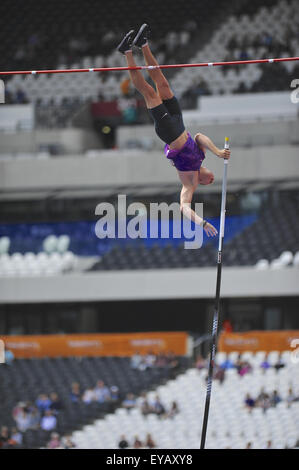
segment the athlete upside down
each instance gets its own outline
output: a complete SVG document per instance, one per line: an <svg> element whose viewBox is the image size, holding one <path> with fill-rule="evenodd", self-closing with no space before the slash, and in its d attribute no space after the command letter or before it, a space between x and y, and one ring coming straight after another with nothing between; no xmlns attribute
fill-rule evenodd
<svg viewBox="0 0 299 470"><path fill-rule="evenodd" d="M182 213L197 224L202 225L208 236L215 236L217 232L216 228L211 224L197 215L190 206L195 190L199 184L205 185L213 183L215 175L207 168L202 166L202 162L205 158L205 152L207 148L218 157L229 159L231 152L227 149L220 149L206 136L198 132L193 139L185 129L181 110L178 101L174 95L166 78L160 68L146 69L155 84L156 90L146 81L140 70L129 70L132 82L137 90L143 95L148 109L153 119L156 133L165 144L165 153L167 158L171 160L177 170L182 186L180 197L180 205ZM125 55L129 67L136 67L132 51L133 46L141 47L146 64L150 66L159 66L150 49L148 42L149 27L144 23L134 38L134 30L129 31L119 45L118 50Z"/></svg>

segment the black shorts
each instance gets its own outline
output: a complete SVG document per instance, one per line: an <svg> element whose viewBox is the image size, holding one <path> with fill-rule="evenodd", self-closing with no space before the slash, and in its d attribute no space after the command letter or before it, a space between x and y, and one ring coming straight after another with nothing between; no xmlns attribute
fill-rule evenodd
<svg viewBox="0 0 299 470"><path fill-rule="evenodd" d="M175 140L184 132L185 128L183 121L182 113L177 99L174 95L172 98L165 100L159 105L153 108L149 109L150 114L153 119L156 133L161 140L168 144L169 144Z"/></svg>

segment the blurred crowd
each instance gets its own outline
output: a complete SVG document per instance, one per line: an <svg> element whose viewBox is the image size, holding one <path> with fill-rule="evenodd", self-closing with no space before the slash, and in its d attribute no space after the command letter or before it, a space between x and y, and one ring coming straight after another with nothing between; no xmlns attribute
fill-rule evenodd
<svg viewBox="0 0 299 470"><path fill-rule="evenodd" d="M10 429L6 426L2 426L0 432L0 449L19 449L23 448L23 436L22 432L15 427ZM45 447L51 449L58 448L65 449L69 449L76 448L76 446L69 435L62 437L56 432L51 432L49 440Z"/></svg>
<svg viewBox="0 0 299 470"><path fill-rule="evenodd" d="M296 395L291 387L289 387L287 398L284 399L280 396L277 390L273 390L271 393L267 393L263 387L257 397L253 397L249 392L246 396L244 401L244 405L249 412L251 412L253 408L260 408L264 411L272 407L276 407L276 405L284 400L289 408L292 403L299 400L299 396ZM225 379L225 374L228 369L235 369L241 378L242 377L247 374L249 374L253 371L253 367L248 360L243 360L240 354L235 361L229 358L227 358L219 364L214 364L214 374L213 378L217 380L218 379L220 383L223 383ZM258 366L265 374L269 368L271 368L277 371L286 366L281 356L279 356L276 362L272 366L266 354L265 357ZM200 370L208 368L208 360L200 356L198 356L195 363L196 368Z"/></svg>
<svg viewBox="0 0 299 470"><path fill-rule="evenodd" d="M148 433L145 440L143 441L140 439L138 435L135 435L133 440L131 441L127 439L125 435L121 435L118 444L118 449L135 448L133 449L147 448L151 449L156 447L156 444L150 433Z"/></svg>
<svg viewBox="0 0 299 470"><path fill-rule="evenodd" d="M10 429L6 426L2 426L0 432L0 449L3 448L3 449L8 448L20 448L22 445L23 441L23 437L21 432L15 427L14 427Z"/></svg>
<svg viewBox="0 0 299 470"><path fill-rule="evenodd" d="M23 440L23 434L28 430L43 430L47 435L51 433L51 437L48 446L51 448L60 447L64 448L75 447L70 442L69 435L61 439L56 431L59 420L59 413L63 411L65 407L56 392L52 392L49 394L45 393L39 394L35 402L25 401L27 402L20 402L12 409L12 416L15 422L15 427L9 430L7 426L3 426L1 433L0 446L13 447L22 446ZM80 384L72 382L69 397L70 402L75 403L81 402L88 404L92 402L96 402L100 404L108 404L107 411L111 409L109 406L119 400L119 395L118 388L114 386L108 388L103 381L98 380L94 388L81 392Z"/></svg>
<svg viewBox="0 0 299 470"><path fill-rule="evenodd" d="M299 401L299 396L295 395L291 386L288 391L288 394L284 401L276 389L271 392L273 393L267 393L263 387L258 396L254 398L250 393L247 394L244 401L244 405L249 412L251 412L253 408L261 408L265 413L267 409L272 407L276 407L279 402L285 401L289 408L293 402Z"/></svg>
<svg viewBox="0 0 299 470"><path fill-rule="evenodd" d="M172 371L176 371L179 366L179 362L177 358L174 353L170 351L166 353L161 352L155 355L151 350L145 355L141 355L137 350L136 354L131 357L131 368L136 370L144 371L151 368L162 368L166 370Z"/></svg>
<svg viewBox="0 0 299 470"><path fill-rule="evenodd" d="M41 429L45 431L53 431L57 426L57 419L59 412L63 409L63 405L55 391L49 394L40 394L34 403L28 402L20 402L13 408L12 415L15 421L18 431L23 432L27 431L29 429Z"/></svg>
<svg viewBox="0 0 299 470"><path fill-rule="evenodd" d="M5 104L25 104L29 103L28 97L27 96L24 90L20 88L13 92L9 89L9 85L5 87Z"/></svg>
<svg viewBox="0 0 299 470"><path fill-rule="evenodd" d="M149 400L146 396L146 394L142 394L142 401L140 404L134 394L128 393L126 397L122 402L122 407L129 411L133 409L139 409L144 417L145 416L152 414L164 419L168 418L172 418L179 412L179 408L177 402L173 401L168 409L166 406L161 400L157 393L153 400Z"/></svg>
<svg viewBox="0 0 299 470"><path fill-rule="evenodd" d="M266 30L255 35L249 35L244 37L241 42L236 36L232 37L227 46L228 50L228 55L225 60L229 61L232 60L247 60L256 58L251 56L250 50L262 47L266 50L261 58L274 57L278 57L287 50L291 50L291 42L294 37L293 33L287 29L285 35L282 34L274 36L270 32ZM234 54L236 50L238 55Z"/></svg>
<svg viewBox="0 0 299 470"><path fill-rule="evenodd" d="M236 369L236 370L240 377L242 377L249 373L253 372L253 367L249 360L242 359L242 355L240 353L236 360L231 359L227 357L223 362L214 365L214 373L213 378L217 380L217 378L221 384L225 379L225 374L228 369ZM269 361L267 356L262 360L259 366L263 372L266 372L268 369L273 368L277 371L285 366L284 360L280 355L274 365L271 365ZM195 362L195 367L199 370L204 369L208 369L208 360L199 355Z"/></svg>
<svg viewBox="0 0 299 470"><path fill-rule="evenodd" d="M120 398L119 393L119 388L114 385L109 387L105 384L103 380L98 380L93 388L88 388L81 392L81 387L79 383L75 382L71 385L70 399L73 403L77 403L82 402L88 405L92 403L96 403L100 404L105 411L111 411L113 405L118 403Z"/></svg>
<svg viewBox="0 0 299 470"><path fill-rule="evenodd" d="M52 448L69 446L73 447L69 442L68 438L59 438L60 423L59 415L64 416L64 411L72 405L82 404L88 406L92 404L97 407L104 413L113 412L119 405L128 410L137 407L137 397L130 392L125 396L116 385L107 385L104 381L99 379L93 387L82 388L82 384L75 382L71 383L68 397L61 399L56 391L40 393L35 399L28 401L24 400L17 403L12 410L12 417L16 426L10 429L6 425L2 428L1 433L0 446L13 447L22 446L24 434L29 430L42 432L49 441L48 446ZM178 358L171 352L155 354L150 351L142 356L138 351L130 360L131 370L142 371L142 375L153 369L158 369L169 372L165 375L172 377L172 373L176 373L180 366ZM143 394L143 401L139 400L138 405L143 415L155 414L161 418L173 417L179 411L177 405L174 401L169 408L162 403L158 395L150 403ZM12 352L7 350L5 367L9 367L14 361L14 356Z"/></svg>

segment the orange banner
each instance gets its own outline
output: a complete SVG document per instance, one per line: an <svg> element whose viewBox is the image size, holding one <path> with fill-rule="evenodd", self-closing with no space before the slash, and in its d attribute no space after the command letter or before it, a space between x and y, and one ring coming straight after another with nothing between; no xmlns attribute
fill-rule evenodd
<svg viewBox="0 0 299 470"><path fill-rule="evenodd" d="M235 351L239 352L250 351L277 351L294 350L299 344L299 330L286 330L282 331L253 331L241 333L230 333L222 332L219 339L218 348L218 352L230 352Z"/></svg>
<svg viewBox="0 0 299 470"><path fill-rule="evenodd" d="M73 356L130 356L136 353L145 354L149 351L156 353L172 351L176 355L185 355L187 352L187 333L183 332L151 332L149 333L113 334L79 334L61 335L1 336L0 339L4 341L5 349L11 350L16 358L62 357Z"/></svg>

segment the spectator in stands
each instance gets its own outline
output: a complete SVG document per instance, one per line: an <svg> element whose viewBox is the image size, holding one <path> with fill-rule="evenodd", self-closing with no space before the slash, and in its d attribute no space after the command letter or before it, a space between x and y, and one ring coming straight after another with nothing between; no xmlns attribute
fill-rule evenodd
<svg viewBox="0 0 299 470"><path fill-rule="evenodd" d="M248 373L250 373L252 371L252 367L248 361L241 361L238 368L238 372L241 377Z"/></svg>
<svg viewBox="0 0 299 470"><path fill-rule="evenodd" d="M167 366L167 359L166 355L162 352L160 352L157 356L156 358L155 365L158 368L166 368Z"/></svg>
<svg viewBox="0 0 299 470"><path fill-rule="evenodd" d="M169 369L173 371L177 370L179 367L179 363L178 359L171 350L166 354L166 358Z"/></svg>
<svg viewBox="0 0 299 470"><path fill-rule="evenodd" d="M248 57L248 53L246 49L243 49L240 51L239 60L248 60L249 56Z"/></svg>
<svg viewBox="0 0 299 470"><path fill-rule="evenodd" d="M9 443L9 434L8 427L6 426L2 426L0 433L0 448L3 448L8 447Z"/></svg>
<svg viewBox="0 0 299 470"><path fill-rule="evenodd" d="M51 394L50 392L50 399L51 403L49 409L51 409L52 410L54 414L58 414L63 408L63 405L56 392L52 392Z"/></svg>
<svg viewBox="0 0 299 470"><path fill-rule="evenodd" d="M135 408L136 404L136 399L133 393L128 393L122 403L122 406L128 410L128 411L133 408Z"/></svg>
<svg viewBox="0 0 299 470"><path fill-rule="evenodd" d="M46 394L40 394L37 399L35 403L37 408L42 415L43 413L49 409L50 409L51 403L51 401L48 395Z"/></svg>
<svg viewBox="0 0 299 470"><path fill-rule="evenodd" d="M261 37L261 44L266 46L269 48L269 52L270 51L273 40L272 36L267 32L264 32Z"/></svg>
<svg viewBox="0 0 299 470"><path fill-rule="evenodd" d="M205 80L201 80L198 78L193 78L192 83L188 88L183 94L181 98L182 106L183 108L192 109L196 109L198 105L198 100L199 96L206 94L207 87L204 81Z"/></svg>
<svg viewBox="0 0 299 470"><path fill-rule="evenodd" d="M245 399L245 405L249 412L251 412L255 405L255 401L248 392Z"/></svg>
<svg viewBox="0 0 299 470"><path fill-rule="evenodd" d="M71 436L68 435L66 436L62 439L62 444L63 448L68 449L75 448L76 446L76 444L71 440Z"/></svg>
<svg viewBox="0 0 299 470"><path fill-rule="evenodd" d="M110 400L110 391L108 387L106 386L102 380L98 380L97 382L94 390L95 398L98 403L104 403Z"/></svg>
<svg viewBox="0 0 299 470"><path fill-rule="evenodd" d="M41 420L40 425L41 429L42 429L45 431L51 431L55 429L57 425L57 419L53 414L51 410L46 410L45 414L44 415Z"/></svg>
<svg viewBox="0 0 299 470"><path fill-rule="evenodd" d="M153 410L149 403L147 399L144 399L143 403L142 401L141 409L141 413L144 415L142 416L147 416L149 414L153 412Z"/></svg>
<svg viewBox="0 0 299 470"><path fill-rule="evenodd" d="M96 398L94 390L91 388L85 390L82 396L82 401L87 404L89 404L93 402Z"/></svg>
<svg viewBox="0 0 299 470"><path fill-rule="evenodd" d="M229 319L225 319L222 326L224 332L229 333L233 332L233 329L231 321Z"/></svg>
<svg viewBox="0 0 299 470"><path fill-rule="evenodd" d="M264 388L262 388L261 391L256 400L256 406L258 406L262 408L264 412L271 406L271 403L269 395L264 391Z"/></svg>
<svg viewBox="0 0 299 470"><path fill-rule="evenodd" d="M260 365L261 369L262 368L264 372L272 366L270 364L267 356L266 355L264 359Z"/></svg>
<svg viewBox="0 0 299 470"><path fill-rule="evenodd" d="M160 417L162 417L166 414L166 410L164 405L162 403L159 396L157 395L156 395L154 400L152 404L152 408L153 412L154 413Z"/></svg>
<svg viewBox="0 0 299 470"><path fill-rule="evenodd" d="M235 365L232 360L228 357L220 364L220 367L223 369L231 369L235 367Z"/></svg>
<svg viewBox="0 0 299 470"><path fill-rule="evenodd" d="M138 449L143 447L143 443L142 442L137 435L134 438L133 448Z"/></svg>
<svg viewBox="0 0 299 470"><path fill-rule="evenodd" d="M30 411L26 404L21 402L13 409L13 417L16 422L17 428L19 431L24 432L31 427L31 422L32 416Z"/></svg>
<svg viewBox="0 0 299 470"><path fill-rule="evenodd" d="M288 394L286 400L288 405L286 406L290 407L293 402L296 401L296 397L293 392L293 389L291 388L288 389Z"/></svg>
<svg viewBox="0 0 299 470"><path fill-rule="evenodd" d="M118 444L118 447L121 449L125 449L129 447L129 444L125 436L126 435L121 435L120 440Z"/></svg>
<svg viewBox="0 0 299 470"><path fill-rule="evenodd" d="M150 433L148 433L146 437L145 446L146 447L150 448L151 449L156 447L156 444L152 437Z"/></svg>
<svg viewBox="0 0 299 470"><path fill-rule="evenodd" d="M119 102L122 101L122 105L118 104L118 108L122 110L122 116L124 124L132 124L136 122L137 118L137 112L136 110L137 106L137 102L134 98L128 99L121 98L123 99L117 101Z"/></svg>
<svg viewBox="0 0 299 470"><path fill-rule="evenodd" d="M242 366L242 357L240 353L238 356L238 357L235 362L235 366L236 368L238 373Z"/></svg>
<svg viewBox="0 0 299 470"><path fill-rule="evenodd" d="M18 104L23 104L28 103L28 100L24 91L20 88L18 88L16 92L15 99L15 103Z"/></svg>
<svg viewBox="0 0 299 470"><path fill-rule="evenodd" d="M272 445L272 441L270 440L268 440L266 445L265 448L266 449L272 449L273 448Z"/></svg>
<svg viewBox="0 0 299 470"><path fill-rule="evenodd" d="M47 448L52 449L53 449L61 447L61 441L59 435L60 434L53 432L55 433L51 433L50 440L47 445Z"/></svg>
<svg viewBox="0 0 299 470"><path fill-rule="evenodd" d="M237 90L237 93L241 94L242 93L246 93L248 91L244 82L245 81L241 81L239 86Z"/></svg>
<svg viewBox="0 0 299 470"><path fill-rule="evenodd" d="M111 401L116 402L119 400L119 388L115 385L110 388L110 395Z"/></svg>
<svg viewBox="0 0 299 470"><path fill-rule="evenodd" d="M40 421L40 417L41 417L39 412L37 408L35 407L31 407L30 420L30 429L38 429L39 427Z"/></svg>
<svg viewBox="0 0 299 470"><path fill-rule="evenodd" d="M10 441L9 440L10 445L14 446L19 445L19 446L22 445L23 439L22 433L19 431L14 427L11 432Z"/></svg>
<svg viewBox="0 0 299 470"><path fill-rule="evenodd" d="M81 394L80 387L79 383L75 382L74 381L71 385L71 387L70 398L73 403L78 403L81 399Z"/></svg>
<svg viewBox="0 0 299 470"><path fill-rule="evenodd" d="M173 401L169 410L166 415L166 417L171 418L172 418L178 414L179 412L179 410L178 405L176 401Z"/></svg>
<svg viewBox="0 0 299 470"><path fill-rule="evenodd" d="M145 359L145 363L147 367L147 368L151 368L155 366L156 366L157 356L151 351L150 351L146 354Z"/></svg>
<svg viewBox="0 0 299 470"><path fill-rule="evenodd" d="M131 357L131 359L130 364L132 369L138 369L142 362L142 357L138 351Z"/></svg>
<svg viewBox="0 0 299 470"><path fill-rule="evenodd" d="M280 401L281 403L281 398L278 394L277 390L274 390L271 396L270 397L271 406L276 407L276 406Z"/></svg>
<svg viewBox="0 0 299 470"><path fill-rule="evenodd" d="M219 383L222 384L224 382L225 378L225 369L222 368L216 364L214 370L214 378L217 380L219 380ZM207 380L208 376L206 379Z"/></svg>
<svg viewBox="0 0 299 470"><path fill-rule="evenodd" d="M130 86L131 82L129 78L130 77L127 77L121 81L120 84L120 90L122 94L122 95L127 97L130 93Z"/></svg>
<svg viewBox="0 0 299 470"><path fill-rule="evenodd" d="M262 387L259 394L256 399L256 405L258 406L259 401L264 399L267 395L265 391L264 387Z"/></svg>
<svg viewBox="0 0 299 470"><path fill-rule="evenodd" d="M147 370L150 366L147 360L147 356L145 355L146 356L141 356L141 361L140 361L138 366L137 369L141 371L143 371Z"/></svg>
<svg viewBox="0 0 299 470"><path fill-rule="evenodd" d="M282 360L282 355L280 354L278 358L276 364L275 362L274 368L275 368L277 372L282 368L286 366L285 365L283 358Z"/></svg>
<svg viewBox="0 0 299 470"><path fill-rule="evenodd" d="M12 416L15 421L16 421L16 419L19 414L23 409L25 407L25 403L23 402L18 402L16 406L15 405L12 411Z"/></svg>
<svg viewBox="0 0 299 470"><path fill-rule="evenodd" d="M174 52L178 45L179 38L176 32L171 31L167 34L165 44L166 42L166 48L168 53L171 54Z"/></svg>
<svg viewBox="0 0 299 470"><path fill-rule="evenodd" d="M207 361L202 355L198 355L196 359L195 366L198 370L199 370L203 369L207 367Z"/></svg>
<svg viewBox="0 0 299 470"><path fill-rule="evenodd" d="M5 351L5 364L9 366L10 365L11 365L14 360L14 355L12 351L7 349Z"/></svg>

